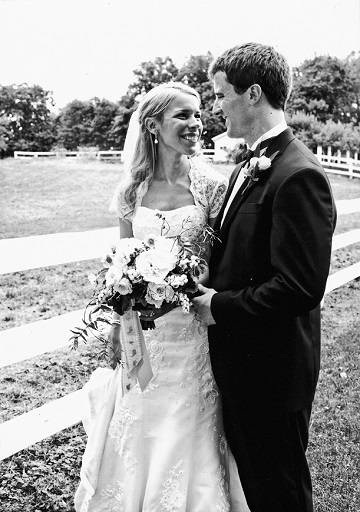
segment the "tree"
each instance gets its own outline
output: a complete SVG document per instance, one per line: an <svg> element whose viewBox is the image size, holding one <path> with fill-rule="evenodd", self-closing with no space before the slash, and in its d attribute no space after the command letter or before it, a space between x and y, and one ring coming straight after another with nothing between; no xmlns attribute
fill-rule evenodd
<svg viewBox="0 0 360 512"><path fill-rule="evenodd" d="M116 142L112 135L112 127L118 112L119 105L117 104L105 99L99 100L99 98L93 98L94 116L92 134L92 145L99 147L100 150L108 150L113 147L117 146Z"/></svg>
<svg viewBox="0 0 360 512"><path fill-rule="evenodd" d="M57 121L58 129L58 142L69 150L76 150L80 147L96 147L102 150L107 150L115 145L114 139L110 135L113 124L118 111L118 105L107 100L95 97L90 100L86 101L73 100L61 110Z"/></svg>
<svg viewBox="0 0 360 512"><path fill-rule="evenodd" d="M358 125L360 124L360 52L352 52L347 58L349 69L349 74L354 86L356 99L351 105L351 121Z"/></svg>
<svg viewBox="0 0 360 512"><path fill-rule="evenodd" d="M109 136L112 141L114 141L114 147L121 149L123 150L127 131L131 116L135 109L137 104L133 99L126 95L121 98L121 99L109 133Z"/></svg>
<svg viewBox="0 0 360 512"><path fill-rule="evenodd" d="M359 126L355 126L351 123L342 124L340 121L336 122L329 120L324 124L322 125L320 131L314 134L314 139L316 144L324 148L331 147L333 151L339 151L343 152L347 150L354 151L358 151L359 147L360 134L360 130Z"/></svg>
<svg viewBox="0 0 360 512"><path fill-rule="evenodd" d="M8 147L9 139L10 141L11 134L8 127L9 123L8 118L4 115L0 117L0 153L1 157L6 156Z"/></svg>
<svg viewBox="0 0 360 512"><path fill-rule="evenodd" d="M226 130L225 123L222 117L213 115L212 111L214 99L214 95L212 85L208 78L208 70L213 58L212 54L209 52L205 55L191 56L180 70L176 78L177 80L182 81L197 90L201 98L202 106L202 120L204 127L203 136L205 147L213 147L212 138Z"/></svg>
<svg viewBox="0 0 360 512"><path fill-rule="evenodd" d="M307 114L301 111L300 112L296 112L291 116L287 115L287 123L292 129L295 135L310 149L314 152L318 144L317 143L314 137L316 133L317 134L321 132L322 125L314 115Z"/></svg>
<svg viewBox="0 0 360 512"><path fill-rule="evenodd" d="M2 156L8 156L14 151L18 150L39 151L48 151L51 147L55 140L54 122L54 118L49 109L49 104L53 105L53 99L50 91L46 91L38 85L29 86L25 83L20 85L0 86L0 112L2 145L3 149Z"/></svg>
<svg viewBox="0 0 360 512"><path fill-rule="evenodd" d="M63 145L68 150L75 151L81 146L90 146L93 116L93 106L91 101L86 101L74 100L61 109L58 119L58 144Z"/></svg>
<svg viewBox="0 0 360 512"><path fill-rule="evenodd" d="M311 60L307 60L299 67L294 69L293 90L288 105L288 109L290 114L297 111L302 111L306 113L315 115L319 121L324 122L330 118L334 121L349 122L355 121L352 117L352 109L351 105L356 101L356 88L351 76L349 63L345 60L343 61L335 57L325 56L318 56Z"/></svg>
<svg viewBox="0 0 360 512"><path fill-rule="evenodd" d="M135 102L137 98L142 96L157 85L174 80L178 72L178 69L170 57L166 56L167 57L157 57L154 62L149 61L143 62L133 71L136 80L128 86L127 96Z"/></svg>

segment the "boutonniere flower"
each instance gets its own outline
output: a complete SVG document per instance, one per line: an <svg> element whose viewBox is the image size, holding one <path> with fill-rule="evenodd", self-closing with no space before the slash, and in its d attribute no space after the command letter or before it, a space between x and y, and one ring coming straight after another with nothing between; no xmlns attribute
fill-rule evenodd
<svg viewBox="0 0 360 512"><path fill-rule="evenodd" d="M253 182L257 182L261 177L264 173L266 171L270 168L273 160L279 152L279 150L269 157L264 156L258 157L252 157L249 162L249 167L244 171L244 176L250 178L245 188L242 193L243 195L245 192Z"/></svg>

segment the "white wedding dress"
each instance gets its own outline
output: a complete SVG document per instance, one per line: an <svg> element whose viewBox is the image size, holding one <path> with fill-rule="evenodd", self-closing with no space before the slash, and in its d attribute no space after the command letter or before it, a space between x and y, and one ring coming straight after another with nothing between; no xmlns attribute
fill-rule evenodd
<svg viewBox="0 0 360 512"><path fill-rule="evenodd" d="M88 385L92 418L89 424L84 423L89 437L83 460L80 485L75 496L76 512L83 512L228 512L249 512L241 486L235 462L227 444L222 425L221 399L211 369L206 329L201 326L192 313L186 314L178 307L156 321L156 329L143 332L154 376L143 393L138 384L126 394L122 393L121 370L99 370L98 384L95 375ZM191 225L194 238L206 223L207 214L202 206L196 204L163 213L170 226L169 236L176 234L186 225ZM139 203L132 218L134 236L142 240L146 234L159 232L161 223L154 210L143 207Z"/></svg>

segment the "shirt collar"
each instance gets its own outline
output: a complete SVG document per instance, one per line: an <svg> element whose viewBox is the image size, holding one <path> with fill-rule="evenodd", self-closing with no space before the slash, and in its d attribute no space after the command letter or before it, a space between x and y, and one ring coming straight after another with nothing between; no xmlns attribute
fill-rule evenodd
<svg viewBox="0 0 360 512"><path fill-rule="evenodd" d="M281 133L287 128L287 124L285 120L283 120L278 124L271 129L260 137L251 147L250 149L254 151L257 146L263 141L270 138L278 136Z"/></svg>

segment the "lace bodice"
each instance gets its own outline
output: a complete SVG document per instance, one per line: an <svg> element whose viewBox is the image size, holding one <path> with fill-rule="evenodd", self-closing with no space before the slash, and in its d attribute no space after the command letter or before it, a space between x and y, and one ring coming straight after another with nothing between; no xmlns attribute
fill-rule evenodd
<svg viewBox="0 0 360 512"><path fill-rule="evenodd" d="M176 236L183 232L184 237L191 242L197 242L200 238L203 229L207 222L205 211L200 206L192 205L188 205L174 210L166 211L153 210L142 206L138 207L133 217L133 231L134 237L142 240L151 233L155 235L160 234L163 226L163 235L168 236ZM157 216L159 213L167 220L165 222Z"/></svg>
<svg viewBox="0 0 360 512"><path fill-rule="evenodd" d="M220 209L226 193L228 183L227 179L199 158L189 159L190 165L189 173L190 185L190 190L194 199L194 205L202 209L207 219L216 217ZM148 189L149 183L149 178L138 186L135 208L133 209L127 204L124 198L124 193L127 186L127 181L125 180L120 183L112 200L110 207L110 211L116 212L120 218L124 218L132 220L135 213L141 205L142 200Z"/></svg>

